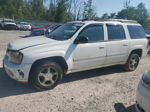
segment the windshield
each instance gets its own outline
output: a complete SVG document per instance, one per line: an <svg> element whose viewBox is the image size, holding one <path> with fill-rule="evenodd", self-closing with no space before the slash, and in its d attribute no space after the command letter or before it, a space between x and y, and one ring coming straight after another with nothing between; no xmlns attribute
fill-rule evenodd
<svg viewBox="0 0 150 112"><path fill-rule="evenodd" d="M63 26L61 26L57 29L50 33L51 34L47 37L57 40L67 40L71 38L83 25L83 23L68 23L64 24Z"/></svg>

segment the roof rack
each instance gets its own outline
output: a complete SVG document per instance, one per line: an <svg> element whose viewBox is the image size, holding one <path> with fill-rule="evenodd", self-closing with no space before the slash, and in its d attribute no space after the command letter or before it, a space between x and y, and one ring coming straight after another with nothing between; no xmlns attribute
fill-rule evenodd
<svg viewBox="0 0 150 112"><path fill-rule="evenodd" d="M127 20L127 19L97 19L93 21L101 21L101 22L104 22L104 21L114 21L114 22L121 22L121 23L134 23L134 24L138 24L138 22L134 20ZM81 21L90 21L91 20L85 19ZM92 20L91 21L92 21Z"/></svg>
<svg viewBox="0 0 150 112"><path fill-rule="evenodd" d="M134 20L121 19L108 19L105 21L112 21L124 23L133 23L138 24L138 22Z"/></svg>

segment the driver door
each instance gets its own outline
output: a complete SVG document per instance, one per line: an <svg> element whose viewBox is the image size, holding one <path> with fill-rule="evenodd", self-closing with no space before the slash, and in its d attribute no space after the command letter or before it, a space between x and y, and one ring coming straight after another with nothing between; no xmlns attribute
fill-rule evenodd
<svg viewBox="0 0 150 112"><path fill-rule="evenodd" d="M97 25L90 25L88 26L84 29L83 30L79 35L82 39L82 37L86 37L88 38L88 42L86 43L81 43L77 44L73 54L73 58L74 64L73 69L76 70L80 70L81 68L81 70L85 69L84 70L92 68L97 68L95 67L102 66L104 64L106 57L106 46L104 40L104 34L103 25L95 24Z"/></svg>

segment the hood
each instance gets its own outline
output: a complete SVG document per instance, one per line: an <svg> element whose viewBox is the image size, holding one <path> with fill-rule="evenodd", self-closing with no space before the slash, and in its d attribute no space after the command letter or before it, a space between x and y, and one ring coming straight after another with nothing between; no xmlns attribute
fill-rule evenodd
<svg viewBox="0 0 150 112"><path fill-rule="evenodd" d="M45 44L50 43L58 43L59 41L54 40L43 36L39 36L37 37L31 37L17 40L12 42L8 44L8 48L14 50L21 50L32 47Z"/></svg>

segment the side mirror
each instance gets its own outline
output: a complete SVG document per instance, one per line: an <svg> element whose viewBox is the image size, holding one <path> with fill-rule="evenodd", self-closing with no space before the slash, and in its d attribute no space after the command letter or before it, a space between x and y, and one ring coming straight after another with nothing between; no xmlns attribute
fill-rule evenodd
<svg viewBox="0 0 150 112"><path fill-rule="evenodd" d="M88 43L89 40L88 37L84 36L78 36L76 40L75 39L74 44L84 43Z"/></svg>

